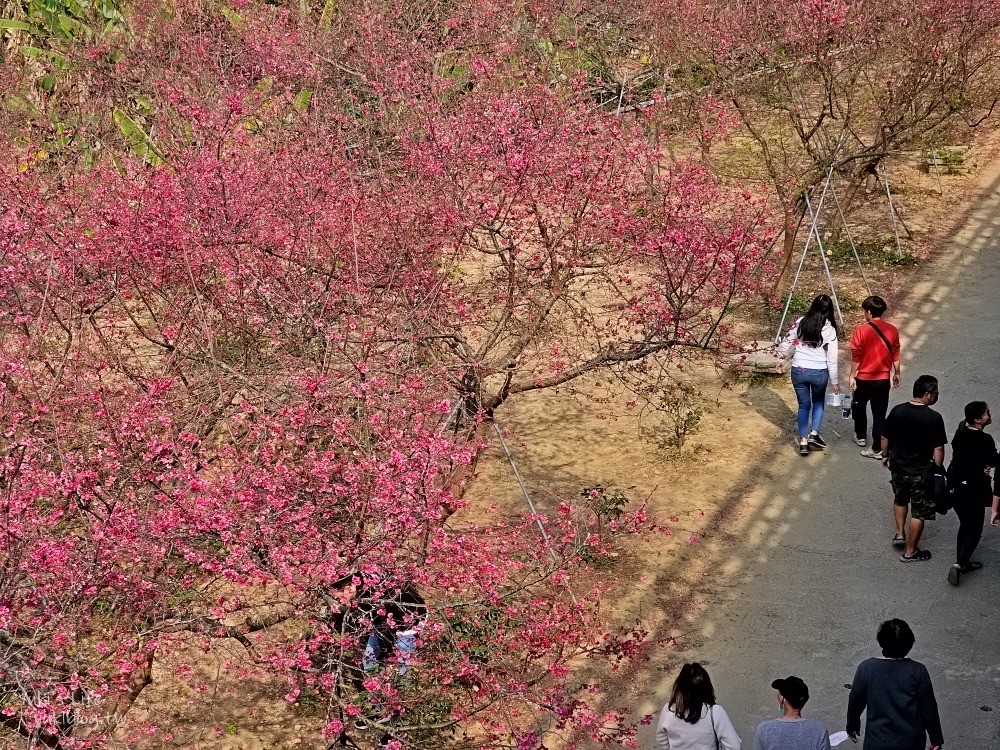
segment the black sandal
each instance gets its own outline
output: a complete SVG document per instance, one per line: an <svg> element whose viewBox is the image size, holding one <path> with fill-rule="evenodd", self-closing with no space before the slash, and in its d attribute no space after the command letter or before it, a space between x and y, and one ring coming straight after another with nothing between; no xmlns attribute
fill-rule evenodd
<svg viewBox="0 0 1000 750"><path fill-rule="evenodd" d="M930 550L917 550L912 557L904 554L899 557L900 561L905 562L925 561L930 560L932 556Z"/></svg>

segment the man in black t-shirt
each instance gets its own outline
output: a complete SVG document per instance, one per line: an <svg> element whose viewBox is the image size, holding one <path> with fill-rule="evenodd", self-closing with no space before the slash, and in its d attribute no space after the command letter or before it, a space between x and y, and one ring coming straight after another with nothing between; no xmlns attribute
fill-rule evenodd
<svg viewBox="0 0 1000 750"><path fill-rule="evenodd" d="M912 400L894 407L887 418L881 440L883 464L890 469L892 486L894 493L894 513L896 533L892 541L894 546L906 546L900 558L903 562L923 561L931 559L931 551L919 549L918 544L926 520L935 519L934 500L924 479L926 469L932 460L939 466L943 466L945 445L947 441L944 423L940 414L929 407L938 401L939 392L937 379L929 375L921 375L914 383ZM911 516L907 530L906 522L908 509Z"/></svg>

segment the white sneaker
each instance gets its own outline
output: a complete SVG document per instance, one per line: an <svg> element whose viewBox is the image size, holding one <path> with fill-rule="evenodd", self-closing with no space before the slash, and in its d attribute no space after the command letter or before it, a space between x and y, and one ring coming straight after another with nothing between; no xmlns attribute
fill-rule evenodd
<svg viewBox="0 0 1000 750"><path fill-rule="evenodd" d="M870 448L860 452L860 455L863 457L871 458L879 460L883 460L883 455L881 451L876 451Z"/></svg>
<svg viewBox="0 0 1000 750"><path fill-rule="evenodd" d="M859 438L855 437L855 440L856 444L862 447L866 447L867 446L867 442L866 438Z"/></svg>

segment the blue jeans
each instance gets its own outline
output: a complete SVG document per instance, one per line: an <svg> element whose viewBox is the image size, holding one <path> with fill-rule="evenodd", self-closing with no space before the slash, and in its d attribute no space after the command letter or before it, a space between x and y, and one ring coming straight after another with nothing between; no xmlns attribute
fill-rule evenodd
<svg viewBox="0 0 1000 750"><path fill-rule="evenodd" d="M405 676L417 646L417 629L409 629L397 632L394 637L394 645L398 660L398 675ZM373 670L385 654L383 652L384 646L377 633L371 633L367 640L362 662L363 669L367 672Z"/></svg>
<svg viewBox="0 0 1000 750"><path fill-rule="evenodd" d="M827 369L814 369L798 367L792 367L791 372L791 381L797 398L798 406L797 416L799 437L803 438L807 437L810 430L818 431L824 414L824 403L829 374Z"/></svg>

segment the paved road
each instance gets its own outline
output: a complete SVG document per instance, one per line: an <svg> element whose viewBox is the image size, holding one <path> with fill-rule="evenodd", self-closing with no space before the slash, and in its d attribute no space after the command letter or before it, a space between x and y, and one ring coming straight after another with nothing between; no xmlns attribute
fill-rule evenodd
<svg viewBox="0 0 1000 750"><path fill-rule="evenodd" d="M878 652L874 637L879 622L897 616L909 621L918 639L911 655L928 666L939 699L947 750L986 750L1000 745L1000 531L988 526L977 558L986 563L983 571L967 576L958 589L946 583L947 569L954 561L955 513L927 525L921 545L935 555L926 563L902 564L889 542L893 534L888 473L877 462L859 457L848 422L841 421L839 412L827 415L825 430L831 448L824 454L793 458L791 441L778 452L760 491L764 499L753 518L741 519L747 546L732 551L744 560L742 578L722 587L721 599L697 615L695 646L683 657L707 664L720 698L749 746L756 723L778 715L771 679L792 674L805 678L813 695L803 714L825 722L832 732L844 729L848 687L858 662ZM985 176L983 197L955 224L955 254L918 273L921 282L889 319L902 327L904 386L893 392L891 405L907 399L914 377L925 372L939 376L943 393L937 408L944 416L950 440L967 401L984 398L1000 415L1000 169ZM641 748L652 748L652 729L640 733ZM666 696L673 673L660 686L658 702ZM1000 418L990 431L1000 437Z"/></svg>

